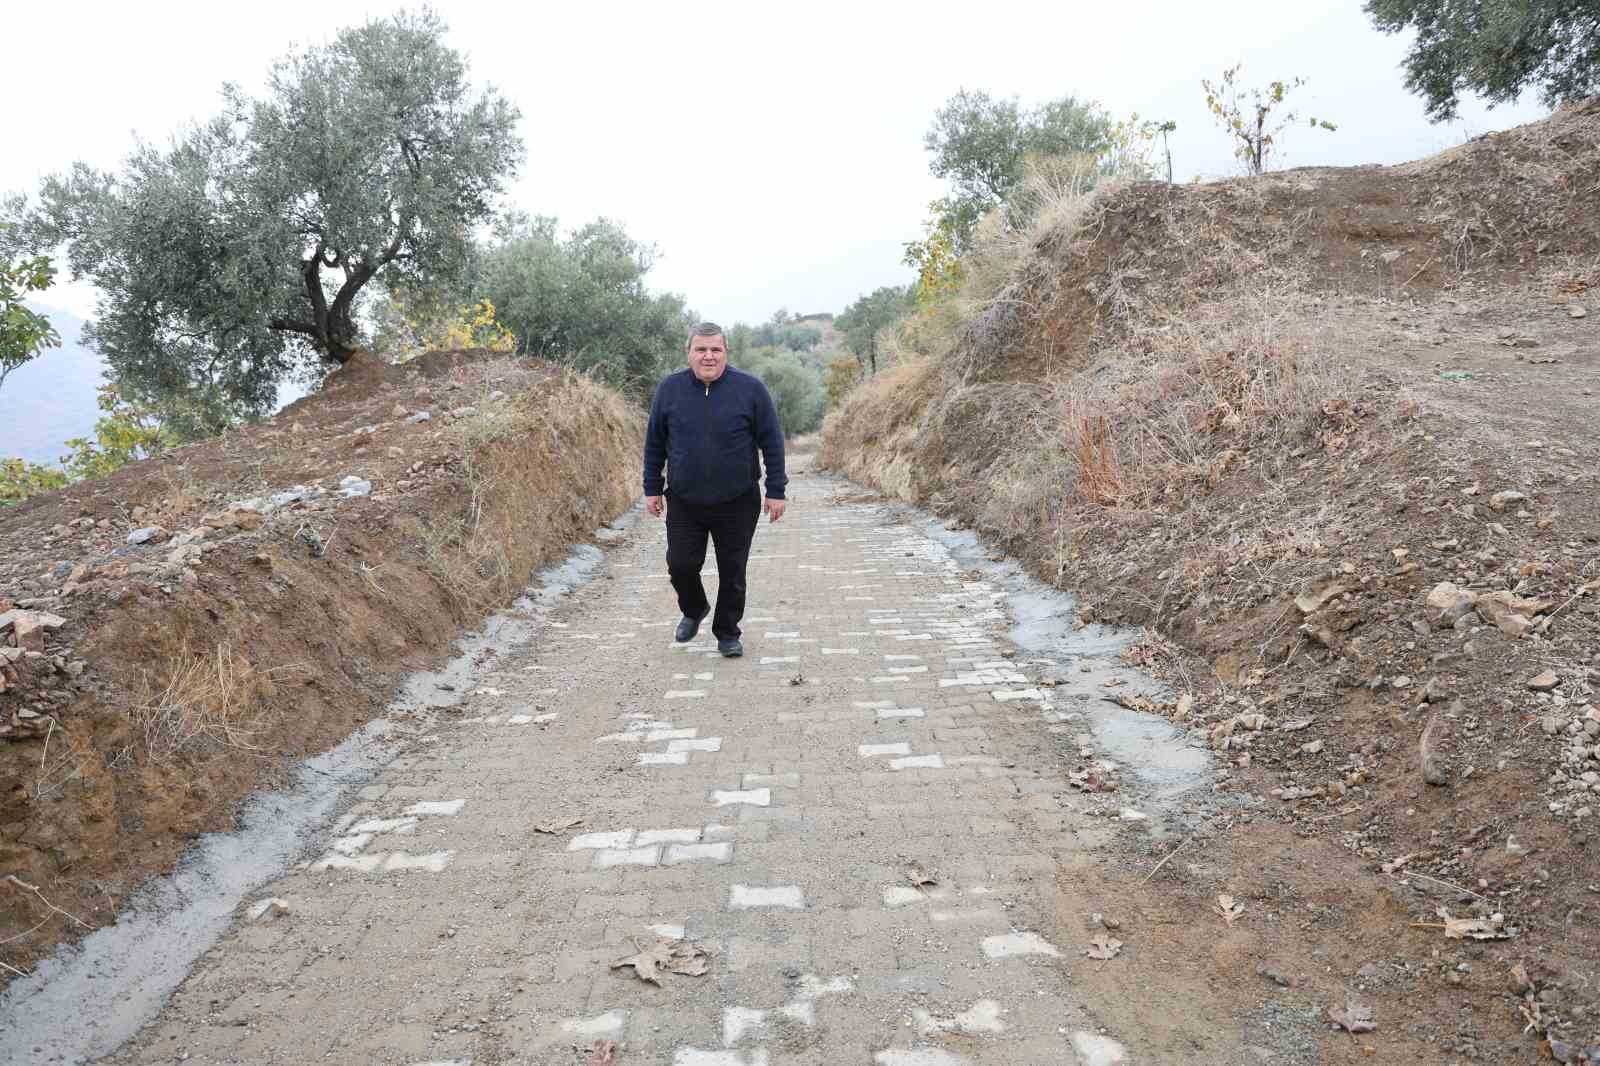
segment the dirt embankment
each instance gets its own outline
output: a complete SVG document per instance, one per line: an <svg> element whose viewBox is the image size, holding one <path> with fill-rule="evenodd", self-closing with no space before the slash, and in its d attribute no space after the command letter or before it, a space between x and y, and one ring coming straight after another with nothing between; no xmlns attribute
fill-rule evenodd
<svg viewBox="0 0 1600 1066"><path fill-rule="evenodd" d="M8 977L65 940L112 919L120 902L145 876L168 867L196 834L226 828L241 797L273 780L299 757L330 747L386 705L403 674L441 662L458 631L514 598L534 572L620 513L634 498L642 418L615 394L553 366L479 352L436 352L399 368L361 356L332 375L322 389L265 422L0 511L0 618L15 610L0 640L0 872L0 957Z"/></svg>
<svg viewBox="0 0 1600 1066"><path fill-rule="evenodd" d="M1209 874L1178 855L1136 903L1156 913L1224 890L1305 919L1260 930L1252 952L1199 961L1244 999L1273 988L1258 965L1324 1010L1355 994L1376 1008L1378 1031L1324 1044L1332 1062L1403 1039L1465 1062L1600 1059L1600 852L1600 437L1600 99L1403 167L1304 170L1187 188L1141 185L1106 190L1036 237L1004 287L940 357L897 367L856 392L825 426L822 462L895 496L940 510L992 536L1044 578L1081 593L1091 617L1149 624L1157 634L1136 653L1173 682L1170 693L1108 693L1107 697L1184 721L1228 763L1229 788L1256 798L1271 821L1227 816L1200 828ZM1483 922L1466 936L1448 935L1442 912Z"/></svg>

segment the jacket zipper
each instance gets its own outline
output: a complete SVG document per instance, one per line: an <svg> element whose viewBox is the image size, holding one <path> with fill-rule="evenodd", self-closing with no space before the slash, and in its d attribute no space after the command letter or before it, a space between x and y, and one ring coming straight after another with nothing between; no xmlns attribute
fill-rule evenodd
<svg viewBox="0 0 1600 1066"><path fill-rule="evenodd" d="M711 439L712 421L709 399L711 382L703 382L705 393L705 403L704 430L702 442L703 454L702 476L709 482L713 474L711 461L713 452Z"/></svg>

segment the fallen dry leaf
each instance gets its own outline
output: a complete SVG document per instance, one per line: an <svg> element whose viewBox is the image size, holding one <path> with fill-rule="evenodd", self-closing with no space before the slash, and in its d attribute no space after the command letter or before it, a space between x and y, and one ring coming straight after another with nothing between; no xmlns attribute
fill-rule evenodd
<svg viewBox="0 0 1600 1066"><path fill-rule="evenodd" d="M905 869L908 882L914 887L919 888L939 884L937 876L918 863L913 862L908 864Z"/></svg>
<svg viewBox="0 0 1600 1066"><path fill-rule="evenodd" d="M1100 959L1105 960L1114 958L1119 954L1123 944L1122 940L1102 935L1093 938L1090 949L1085 949L1084 954L1093 959Z"/></svg>
<svg viewBox="0 0 1600 1066"><path fill-rule="evenodd" d="M668 972L691 976L702 976L708 971L708 955L699 945L680 940L660 940L649 948L639 951L634 955L613 962L610 968L615 969L633 966L638 978L649 983L659 985L661 972Z"/></svg>
<svg viewBox="0 0 1600 1066"><path fill-rule="evenodd" d="M608 1040L596 1041L589 1051L589 1056L586 1060L586 1066L614 1066L618 1047L616 1042Z"/></svg>
<svg viewBox="0 0 1600 1066"><path fill-rule="evenodd" d="M1223 918L1229 926L1244 913L1244 906L1229 894L1219 894L1213 911Z"/></svg>
<svg viewBox="0 0 1600 1066"><path fill-rule="evenodd" d="M1336 1024L1352 1034L1374 1031L1376 1026L1373 1016L1373 1008L1352 998L1347 1000L1345 1008L1330 1008L1329 1018Z"/></svg>
<svg viewBox="0 0 1600 1066"><path fill-rule="evenodd" d="M535 832L549 834L558 834L584 822L581 817L551 819L534 825Z"/></svg>
<svg viewBox="0 0 1600 1066"><path fill-rule="evenodd" d="M1487 918L1452 918L1445 907L1440 907L1436 914L1445 921L1443 926L1447 939L1475 939L1480 940L1505 939L1509 936L1504 929L1504 915L1495 914Z"/></svg>

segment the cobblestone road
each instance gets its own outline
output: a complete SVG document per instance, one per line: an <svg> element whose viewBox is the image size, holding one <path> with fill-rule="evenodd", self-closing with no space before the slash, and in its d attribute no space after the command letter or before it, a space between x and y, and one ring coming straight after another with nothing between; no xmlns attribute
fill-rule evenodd
<svg viewBox="0 0 1600 1066"><path fill-rule="evenodd" d="M1095 832L1054 797L1065 791L1047 707L1010 657L997 589L962 574L939 546L831 481L798 476L788 517L756 534L743 660L717 658L708 633L685 647L670 643L677 612L664 572L664 528L646 519L611 554L605 575L578 594L522 656L485 663L471 697L405 749L332 829L324 848L257 896L151 1025L109 1063L592 1063L645 1064L680 1066L922 1066L1122 1062L1118 1046L1091 1026L1069 983L1084 946L1051 942L1048 915L1062 907L1054 871L1080 861ZM658 988L611 964L665 938L698 943L710 956L704 976L664 974Z"/></svg>

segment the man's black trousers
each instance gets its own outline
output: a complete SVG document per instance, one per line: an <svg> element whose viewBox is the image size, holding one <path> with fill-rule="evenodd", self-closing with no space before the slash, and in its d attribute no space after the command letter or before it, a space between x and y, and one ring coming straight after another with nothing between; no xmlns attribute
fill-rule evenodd
<svg viewBox="0 0 1600 1066"><path fill-rule="evenodd" d="M668 572L684 616L697 619L704 617L709 605L701 575L709 536L714 546L719 578L717 599L712 620L712 634L719 640L735 640L741 637L740 623L745 608L747 559L761 510L761 496L758 488L744 495L718 504L694 504L668 498L666 515Z"/></svg>

